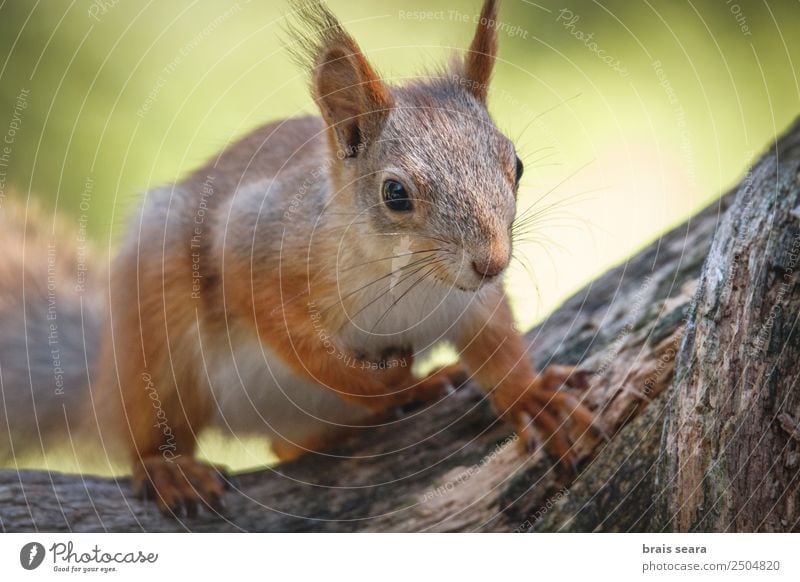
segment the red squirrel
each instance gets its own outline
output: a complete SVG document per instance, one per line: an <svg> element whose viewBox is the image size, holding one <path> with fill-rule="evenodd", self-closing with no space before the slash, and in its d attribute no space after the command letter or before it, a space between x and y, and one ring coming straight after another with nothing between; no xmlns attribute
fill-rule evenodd
<svg viewBox="0 0 800 582"><path fill-rule="evenodd" d="M528 447L541 440L559 461L570 462L570 427L585 431L593 426L593 414L560 387L583 376L569 367L553 366L538 374L530 362L500 281L511 259L517 192L524 167L511 140L499 131L487 111L487 92L497 50L497 0L485 0L469 50L440 73L393 86L381 79L355 42L324 3L295 4L297 54L310 70L312 95L321 115L280 120L254 130L179 183L148 191L112 263L106 287L94 299L107 302L81 328L71 316L61 316L61 344L89 339L93 363L87 413L66 410L68 423L87 416L107 449L120 448L129 454L135 492L152 497L165 513L193 512L201 505L218 508L226 487L220 469L195 459L197 436L213 426L233 434L264 434L281 460L330 447L342 430L410 401L435 398L467 375L489 398L499 416L511 424ZM456 347L458 363L419 379L412 371L413 360L443 341ZM0 344L7 393L16 379L27 388L27 371L8 359L19 352L5 336ZM20 326L13 292L0 305L0 317ZM60 407L53 412L42 396L35 396L39 421L64 417ZM62 314L77 307L75 294L66 289L58 295ZM71 368L64 373L72 395L87 381ZM11 415L8 434L33 430ZM28 312L27 326L45 324L46 320Z"/></svg>

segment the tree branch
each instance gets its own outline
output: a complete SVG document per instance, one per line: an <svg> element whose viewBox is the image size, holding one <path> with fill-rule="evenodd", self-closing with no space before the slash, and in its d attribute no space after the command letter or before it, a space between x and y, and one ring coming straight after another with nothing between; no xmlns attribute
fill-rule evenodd
<svg viewBox="0 0 800 582"><path fill-rule="evenodd" d="M541 369L550 363L575 364L596 371L590 389L580 396L597 412L611 438L607 443L584 434L575 442L580 462L577 476L554 467L541 454L521 455L507 427L495 419L485 399L467 387L430 407L346 443L332 455L314 454L271 469L240 475L224 518L207 512L185 520L164 519L155 508L130 497L127 480L33 472L0 471L0 525L4 530L141 531L562 531L696 529L780 530L797 528L799 444L797 378L798 351L796 274L800 266L792 262L793 237L798 237L798 182L800 127L795 125L757 165L744 184L579 292L529 334L532 356ZM772 321L762 350L753 352L766 321ZM781 292L781 279L792 268L791 289Z"/></svg>

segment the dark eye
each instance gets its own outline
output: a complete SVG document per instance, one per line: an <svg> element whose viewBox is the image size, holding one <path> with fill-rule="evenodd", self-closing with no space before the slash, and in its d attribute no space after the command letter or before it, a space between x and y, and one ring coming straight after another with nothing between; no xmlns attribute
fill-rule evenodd
<svg viewBox="0 0 800 582"><path fill-rule="evenodd" d="M404 186L400 182L390 179L384 182L383 187L383 199L389 209L396 212L407 212L413 210L413 204Z"/></svg>
<svg viewBox="0 0 800 582"><path fill-rule="evenodd" d="M515 172L516 179L516 183L519 183L524 171L524 167L523 163L519 157L517 155L516 160L516 174Z"/></svg>

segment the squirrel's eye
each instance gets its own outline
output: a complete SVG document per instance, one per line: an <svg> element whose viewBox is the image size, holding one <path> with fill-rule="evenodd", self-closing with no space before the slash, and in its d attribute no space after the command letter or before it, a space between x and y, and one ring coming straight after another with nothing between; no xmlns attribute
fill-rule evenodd
<svg viewBox="0 0 800 582"><path fill-rule="evenodd" d="M384 182L383 187L383 199L388 208L397 212L407 212L413 210L413 204L404 186L400 182L390 179Z"/></svg>
<svg viewBox="0 0 800 582"><path fill-rule="evenodd" d="M516 160L516 181L518 184L523 174L524 168L523 162L521 160L517 155Z"/></svg>

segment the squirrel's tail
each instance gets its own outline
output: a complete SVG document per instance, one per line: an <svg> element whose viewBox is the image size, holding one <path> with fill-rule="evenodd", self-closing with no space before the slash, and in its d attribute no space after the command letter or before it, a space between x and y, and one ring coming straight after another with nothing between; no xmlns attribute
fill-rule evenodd
<svg viewBox="0 0 800 582"><path fill-rule="evenodd" d="M85 429L93 355L98 352L102 295L94 282L103 280L102 274L87 268L91 253L81 228L69 230L35 206L13 203L7 198L0 209L0 466L15 467L33 462L52 450L65 451L68 457L85 446L76 439Z"/></svg>

